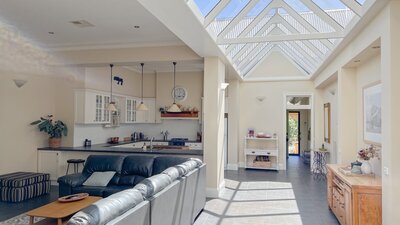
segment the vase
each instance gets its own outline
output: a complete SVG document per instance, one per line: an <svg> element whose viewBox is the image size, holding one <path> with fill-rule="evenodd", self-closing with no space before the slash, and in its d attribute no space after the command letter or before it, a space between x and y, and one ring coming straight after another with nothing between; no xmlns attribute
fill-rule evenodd
<svg viewBox="0 0 400 225"><path fill-rule="evenodd" d="M61 146L61 138L49 138L49 147L53 148L57 148Z"/></svg>
<svg viewBox="0 0 400 225"><path fill-rule="evenodd" d="M372 172L372 168L370 163L369 160L364 160L366 161L363 161L361 166L361 170L363 174L371 174Z"/></svg>

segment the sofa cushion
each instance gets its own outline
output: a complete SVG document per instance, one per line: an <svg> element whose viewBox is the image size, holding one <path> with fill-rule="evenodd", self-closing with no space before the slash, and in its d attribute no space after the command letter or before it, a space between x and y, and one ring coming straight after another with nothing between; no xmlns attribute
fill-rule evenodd
<svg viewBox="0 0 400 225"><path fill-rule="evenodd" d="M103 186L103 187L107 186L111 179L112 179L116 172L114 171L107 171L105 172L96 172L92 173L88 179L81 185L86 186Z"/></svg>
<svg viewBox="0 0 400 225"><path fill-rule="evenodd" d="M154 159L152 175L159 174L163 171L168 168L182 163L188 160L188 159L183 157L165 156L161 156Z"/></svg>
<svg viewBox="0 0 400 225"><path fill-rule="evenodd" d="M112 186L108 186L104 189L103 193L103 197L107 197L111 195L124 190L131 189L133 188L133 186L117 185L110 185Z"/></svg>
<svg viewBox="0 0 400 225"><path fill-rule="evenodd" d="M78 186L80 187L76 187L72 188L72 194L83 193L87 193L91 196L98 196L102 197L103 195L103 193L106 187L96 186Z"/></svg>
<svg viewBox="0 0 400 225"><path fill-rule="evenodd" d="M173 182L174 181L177 179L177 178L182 176L183 174L176 166L174 167L170 167L163 171L161 174L165 174L169 176Z"/></svg>
<svg viewBox="0 0 400 225"><path fill-rule="evenodd" d="M160 191L172 183L172 179L166 174L158 174L151 177L145 179L140 183L133 188L139 190L144 198L146 199L152 196Z"/></svg>
<svg viewBox="0 0 400 225"><path fill-rule="evenodd" d="M198 162L194 160L191 160L187 161L176 166L178 168L183 171L184 176L185 175L191 171L199 167L198 164Z"/></svg>
<svg viewBox="0 0 400 225"><path fill-rule="evenodd" d="M129 189L117 193L105 198L98 201L88 207L77 213L68 221L67 225L103 225L133 208L137 205L143 201L142 194L137 190L133 189Z"/></svg>
<svg viewBox="0 0 400 225"><path fill-rule="evenodd" d="M152 175L152 170L153 166L154 158L153 156L129 156L125 157L121 172L121 175L139 175L144 177L148 177Z"/></svg>
<svg viewBox="0 0 400 225"><path fill-rule="evenodd" d="M85 175L90 175L94 172L114 171L117 173L121 173L122 165L125 157L124 156L112 155L90 155L87 159L87 161L82 172Z"/></svg>

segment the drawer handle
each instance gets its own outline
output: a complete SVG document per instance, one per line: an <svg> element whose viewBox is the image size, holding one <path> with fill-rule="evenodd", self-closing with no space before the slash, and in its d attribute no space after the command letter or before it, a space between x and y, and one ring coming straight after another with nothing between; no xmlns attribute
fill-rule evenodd
<svg viewBox="0 0 400 225"><path fill-rule="evenodd" d="M252 151L253 155L255 152L256 151Z"/></svg>
<svg viewBox="0 0 400 225"><path fill-rule="evenodd" d="M272 153L268 152L267 152L268 155Z"/></svg>

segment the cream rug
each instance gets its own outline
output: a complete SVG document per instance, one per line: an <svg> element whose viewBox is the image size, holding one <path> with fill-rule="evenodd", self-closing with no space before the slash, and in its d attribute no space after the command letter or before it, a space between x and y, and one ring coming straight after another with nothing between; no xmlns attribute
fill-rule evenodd
<svg viewBox="0 0 400 225"><path fill-rule="evenodd" d="M29 225L29 216L26 216L26 214L23 214L16 216L12 218L2 222L0 222L0 225ZM44 219L43 218L35 217L34 220L35 223L40 221Z"/></svg>

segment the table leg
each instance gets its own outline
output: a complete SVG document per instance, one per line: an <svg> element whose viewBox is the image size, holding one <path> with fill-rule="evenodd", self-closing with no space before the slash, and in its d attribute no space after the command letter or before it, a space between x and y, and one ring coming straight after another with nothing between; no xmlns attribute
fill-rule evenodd
<svg viewBox="0 0 400 225"><path fill-rule="evenodd" d="M62 225L63 224L63 220L60 218L58 219L57 220L57 225Z"/></svg>
<svg viewBox="0 0 400 225"><path fill-rule="evenodd" d="M29 225L33 225L34 223L34 217L33 216L29 216Z"/></svg>

